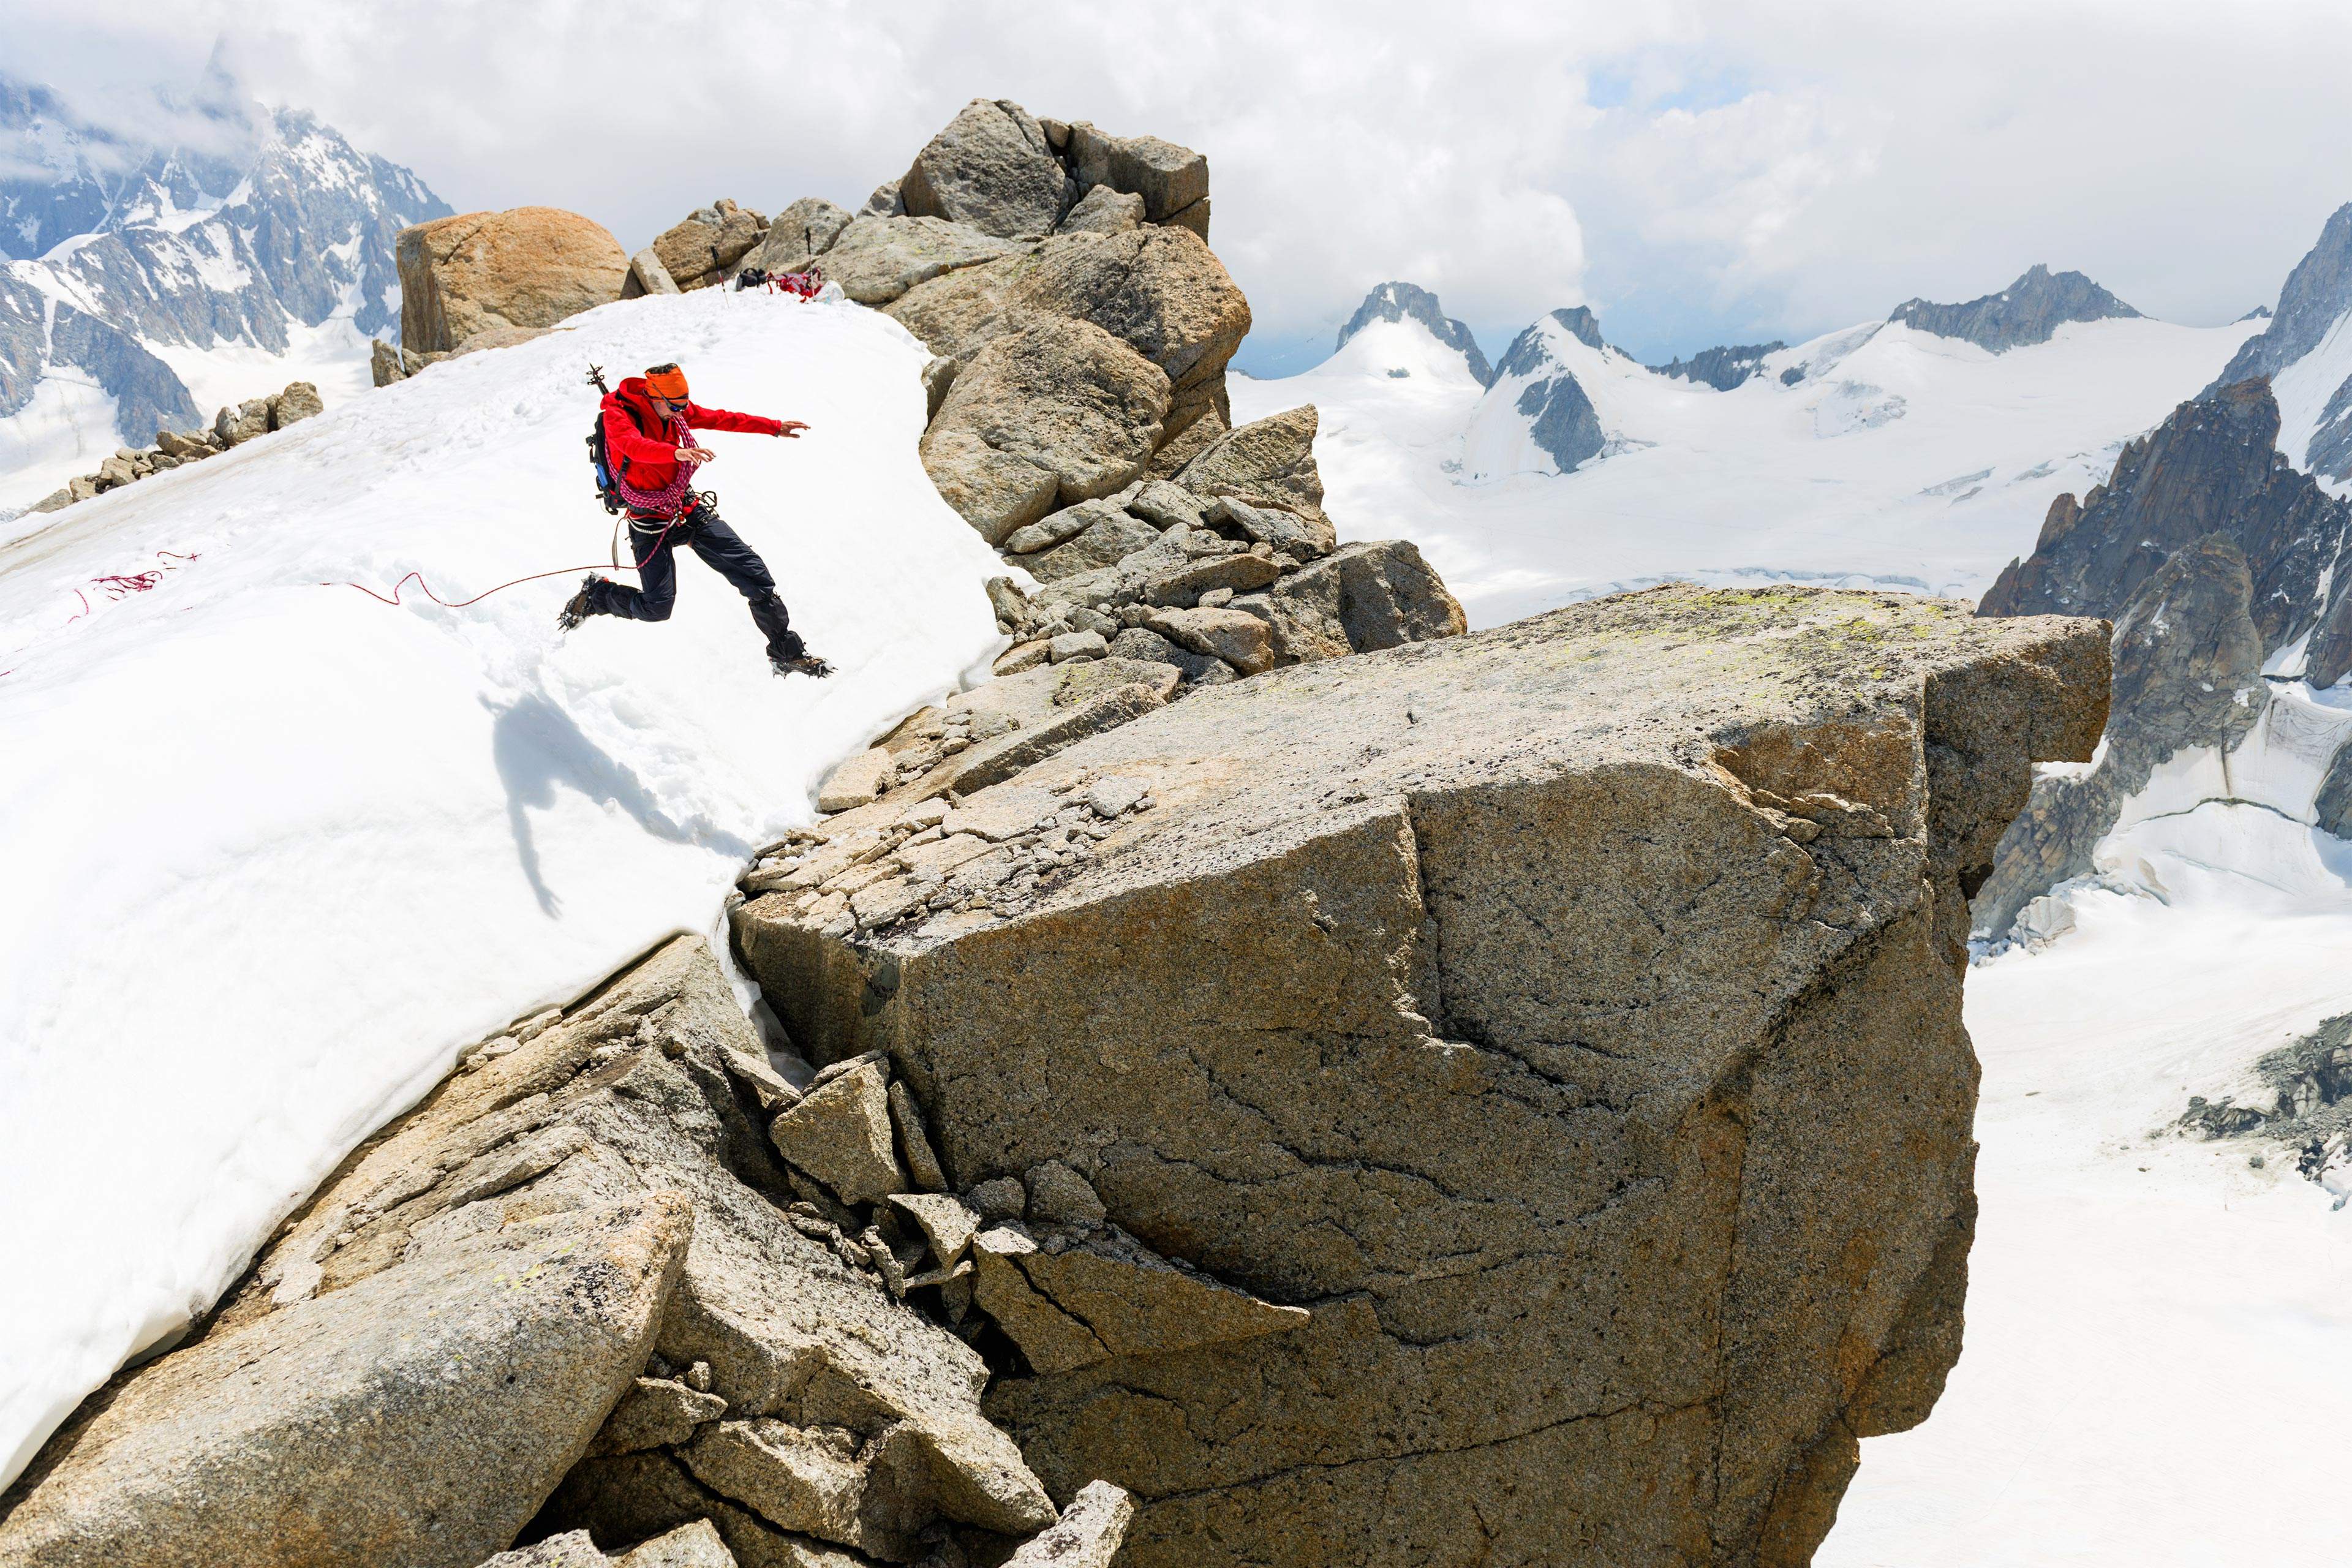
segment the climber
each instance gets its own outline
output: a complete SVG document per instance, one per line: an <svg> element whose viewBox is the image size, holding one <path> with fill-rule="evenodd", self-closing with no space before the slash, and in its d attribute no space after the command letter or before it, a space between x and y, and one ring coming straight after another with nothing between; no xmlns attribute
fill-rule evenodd
<svg viewBox="0 0 2352 1568"><path fill-rule="evenodd" d="M614 491L627 512L631 550L641 581L635 589L592 572L559 615L559 628L568 632L590 616L607 615L646 621L665 621L672 612L677 589L674 548L682 543L745 595L776 674L830 675L831 666L807 650L775 589L774 579L761 557L717 514L710 497L692 490L694 471L715 458L694 436L698 428L795 437L807 425L704 407L690 402L687 379L676 363L664 363L624 382L602 400L602 427Z"/></svg>

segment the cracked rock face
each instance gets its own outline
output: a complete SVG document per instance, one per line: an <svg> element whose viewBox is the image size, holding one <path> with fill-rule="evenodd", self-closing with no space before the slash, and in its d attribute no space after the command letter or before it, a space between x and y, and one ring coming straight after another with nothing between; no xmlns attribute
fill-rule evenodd
<svg viewBox="0 0 2352 1568"><path fill-rule="evenodd" d="M2039 759L2087 757L2105 717L2106 638L2095 621L1971 619L1963 607L1888 595L1669 588L1582 605L1503 628L1218 686L1071 747L953 805L974 826L1052 816L1110 780L1152 805L1100 820L1091 851L979 903L919 911L883 931L807 915L791 894L752 898L736 910L737 941L801 1044L824 1060L884 1048L925 1111L948 1181L982 1213L1004 1212L1008 1181L1060 1160L1100 1199L1098 1229L985 1229L972 1242L982 1270L1034 1294L1006 1308L1010 1364L986 1398L1057 1498L1098 1475L1135 1494L1126 1564L1803 1562L1829 1526L1864 1436L1916 1424L1958 1352L1972 1199L1974 1058L1959 1019L1967 877L1979 879ZM1093 1336L1013 1330L1040 1292L1094 1301L1136 1287L1128 1238L1171 1272L1236 1294L1166 1318L1270 1331Z"/></svg>

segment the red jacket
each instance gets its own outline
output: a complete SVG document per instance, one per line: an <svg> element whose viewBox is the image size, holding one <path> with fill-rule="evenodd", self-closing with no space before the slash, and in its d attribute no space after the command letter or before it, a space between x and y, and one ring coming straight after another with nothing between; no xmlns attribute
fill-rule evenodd
<svg viewBox="0 0 2352 1568"><path fill-rule="evenodd" d="M629 377L602 401L603 428L608 455L618 462L623 479L639 491L659 490L670 484L677 473L676 449L688 442L668 438L667 423L654 408L643 377ZM703 407L689 402L682 416L688 428L772 435L780 434L782 423L772 418Z"/></svg>

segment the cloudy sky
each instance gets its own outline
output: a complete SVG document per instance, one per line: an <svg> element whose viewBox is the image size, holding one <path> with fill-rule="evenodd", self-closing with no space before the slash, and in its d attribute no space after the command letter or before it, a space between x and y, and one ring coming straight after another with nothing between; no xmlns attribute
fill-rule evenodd
<svg viewBox="0 0 2352 1568"><path fill-rule="evenodd" d="M151 0L0 1L7 69L118 113L146 84L193 79L217 37L256 94L313 109L362 146L410 165L458 209L552 204L596 216L633 248L692 207L724 194L768 213L805 194L856 205L971 96L1012 97L1039 114L1159 134L1205 151L1213 168L1213 244L1250 294L1259 325L1243 362L1267 373L1311 363L1368 287L1393 276L1432 286L1495 353L1532 316L1559 304L1591 303L1610 338L1652 362L1721 342L1802 337L1884 313L1904 298L1966 299L1998 288L2035 260L2084 270L2151 315L2214 323L2274 299L2280 279L2352 188L2340 107L2352 6L2301 1L2040 0L1471 5L961 0L943 5L602 0L180 0L162 27Z"/></svg>

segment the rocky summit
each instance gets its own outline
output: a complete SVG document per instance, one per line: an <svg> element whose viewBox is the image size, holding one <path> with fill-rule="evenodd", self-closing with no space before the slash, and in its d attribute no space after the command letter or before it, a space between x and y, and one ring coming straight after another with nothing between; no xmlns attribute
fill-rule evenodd
<svg viewBox="0 0 2352 1568"><path fill-rule="evenodd" d="M1897 306L1888 320L1926 331L1969 342L1996 353L2049 341L2060 325L2069 321L2138 317L2141 313L2080 272L2052 273L2046 265L2037 263L2003 290L1961 303L1946 305L1916 298Z"/></svg>
<svg viewBox="0 0 2352 1568"><path fill-rule="evenodd" d="M1411 320L1425 327L1438 342L1461 353L1473 374L1483 384L1491 384L1496 374L1468 328L1461 321L1444 314L1437 295L1409 282L1389 281L1374 287L1338 333L1334 351L1344 347L1355 334L1375 321L1400 321Z"/></svg>
<svg viewBox="0 0 2352 1568"><path fill-rule="evenodd" d="M1863 1437L1921 1420L1956 1353L1969 1232L1975 1063L1958 1016L1966 902L2039 759L2086 757L2104 721L2105 628L2079 620L1981 621L1937 601L1791 589L1741 595L1675 587L1583 605L1496 630L1291 669L1196 694L974 791L907 809L919 837L839 846L840 873L879 866L844 900L815 855L735 911L737 942L796 1040L820 1061L888 1060L921 1108L944 1178L980 1231L977 1308L993 1320L989 1409L1055 1496L1100 1475L1138 1498L1124 1563L1802 1563L1829 1525ZM991 894L876 924L861 915L895 861L952 868Z"/></svg>
<svg viewBox="0 0 2352 1568"><path fill-rule="evenodd" d="M857 212L803 197L771 217L728 198L697 208L634 254L588 220L544 207L436 219L401 235L403 342L378 356L380 383L516 343L590 306L808 271L921 339L926 471L1004 563L982 582L1007 645L991 676L917 710L823 781L816 820L754 853L727 905L728 953L687 936L630 958L591 994L496 1032L310 1194L181 1342L94 1393L0 1500L0 1563L377 1568L1238 1568L1803 1563L1830 1527L1864 1438L1922 1421L1957 1355L1972 1223L1976 1061L1959 1017L1968 907L2040 761L2087 758L2105 718L2106 627L2058 615L1979 619L1944 601L1798 588L1621 595L1479 634L1411 541L1348 541L1326 509L1311 405L1233 426L1223 381L1250 307L1209 244L1208 160L1188 148L974 100ZM1530 328L1495 384L1568 468L1601 435L1569 363L1602 342L1580 308ZM292 388L158 449L188 461L316 411ZM2217 549L2158 577L2242 593L2249 563Z"/></svg>

